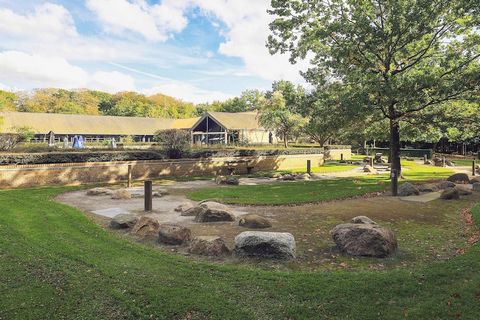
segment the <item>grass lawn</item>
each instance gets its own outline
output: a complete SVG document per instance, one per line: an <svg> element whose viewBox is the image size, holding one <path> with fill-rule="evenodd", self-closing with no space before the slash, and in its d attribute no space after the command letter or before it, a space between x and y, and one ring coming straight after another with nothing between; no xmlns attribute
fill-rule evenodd
<svg viewBox="0 0 480 320"><path fill-rule="evenodd" d="M233 204L271 205L294 204L325 201L347 198L385 190L389 184L388 175L384 174L380 175L372 175L353 178L346 178L327 180L322 180L299 182L282 182L249 186L237 186L217 188L207 188L193 191L188 193L188 197L193 200L199 201L207 199L215 199L221 202ZM403 161L404 173L405 181L418 182L432 180L437 180L448 177L454 172L448 169L430 166L419 165L412 161Z"/></svg>
<svg viewBox="0 0 480 320"><path fill-rule="evenodd" d="M360 167L356 165L344 164L333 162L326 162L324 165L316 167L312 167L311 169L312 173L328 173L339 172L348 171ZM289 171L294 172L306 172L306 166L305 168L301 168L289 170Z"/></svg>
<svg viewBox="0 0 480 320"><path fill-rule="evenodd" d="M398 319L406 317L412 319L476 319L480 313L480 249L477 244L464 254L448 261L435 263L423 268L352 272L344 271L320 272L314 273L269 271L240 266L211 264L193 261L181 256L163 253L150 247L127 241L120 236L106 231L94 224L78 210L50 201L51 197L68 189L65 188L0 191L0 319L7 319Z"/></svg>

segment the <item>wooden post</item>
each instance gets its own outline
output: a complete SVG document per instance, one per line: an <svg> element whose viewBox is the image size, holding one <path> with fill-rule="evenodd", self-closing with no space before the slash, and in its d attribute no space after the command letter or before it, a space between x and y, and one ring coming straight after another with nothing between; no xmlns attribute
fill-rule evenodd
<svg viewBox="0 0 480 320"><path fill-rule="evenodd" d="M472 176L475 176L476 174L476 172L475 168L476 170L475 166L476 168L476 163L475 158L472 162Z"/></svg>
<svg viewBox="0 0 480 320"><path fill-rule="evenodd" d="M398 190L398 174L396 169L392 169L391 172L391 184L392 182L391 188L392 192L392 196L397 196Z"/></svg>
<svg viewBox="0 0 480 320"><path fill-rule="evenodd" d="M307 160L307 173L310 174L311 174L311 160Z"/></svg>
<svg viewBox="0 0 480 320"><path fill-rule="evenodd" d="M340 161L343 161L344 160L344 156L342 152L340 155Z"/></svg>
<svg viewBox="0 0 480 320"><path fill-rule="evenodd" d="M132 187L132 166L130 163L128 166L128 179L127 186L128 188Z"/></svg>
<svg viewBox="0 0 480 320"><path fill-rule="evenodd" d="M146 180L148 181L144 181L144 210L147 211L152 211L152 197L153 199L152 190L152 181L150 180Z"/></svg>

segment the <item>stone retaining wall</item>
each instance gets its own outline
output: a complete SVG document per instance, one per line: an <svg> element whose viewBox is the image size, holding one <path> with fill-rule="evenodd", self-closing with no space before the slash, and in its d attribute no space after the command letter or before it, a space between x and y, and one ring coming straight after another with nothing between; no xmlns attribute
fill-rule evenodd
<svg viewBox="0 0 480 320"><path fill-rule="evenodd" d="M0 189L61 185L77 185L89 183L113 183L127 180L129 164L131 167L133 180L155 179L167 176L192 176L228 174L228 167L236 167L235 173L246 173L247 165L254 168L253 171L284 170L300 168L306 168L307 159L312 161L312 167L322 165L324 161L324 154L310 154L306 155L289 155L246 157L219 157L204 159L190 159L155 161L109 162L79 163L50 164L42 165L18 165L0 166Z"/></svg>

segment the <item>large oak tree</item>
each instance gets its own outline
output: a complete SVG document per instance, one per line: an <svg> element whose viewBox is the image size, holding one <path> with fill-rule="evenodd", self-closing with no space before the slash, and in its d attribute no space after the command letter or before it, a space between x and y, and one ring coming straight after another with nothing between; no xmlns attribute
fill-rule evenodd
<svg viewBox="0 0 480 320"><path fill-rule="evenodd" d="M363 109L365 113L378 113L388 120L390 129L390 147L392 166L392 194L396 195L397 179L401 172L400 157L400 122L415 117L416 113L446 102L468 98L479 88L480 78L479 59L480 55L479 14L480 1L474 0L272 0L270 13L276 17L270 26L272 33L269 37L268 46L272 53L290 53L292 63L305 58L311 59L311 66L304 74L305 78L319 90L327 89L334 83L341 85L342 95L356 101L350 108Z"/></svg>

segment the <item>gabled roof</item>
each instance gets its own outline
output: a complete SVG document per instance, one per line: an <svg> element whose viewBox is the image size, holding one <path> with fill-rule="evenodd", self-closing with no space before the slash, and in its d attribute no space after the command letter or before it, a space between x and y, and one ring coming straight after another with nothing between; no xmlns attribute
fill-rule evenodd
<svg viewBox="0 0 480 320"><path fill-rule="evenodd" d="M44 113L8 112L6 113L0 113L0 132L5 133L12 132L14 128L23 127L29 127L36 133L40 134L52 131L57 134L126 135L153 135L159 130L174 129L190 129L197 118L189 119L176 119L154 118L132 117L104 116L80 115Z"/></svg>
<svg viewBox="0 0 480 320"><path fill-rule="evenodd" d="M192 128L196 127L202 120L209 116L213 119L219 124L228 130L240 130L244 129L248 130L263 129L263 127L259 124L257 112L242 112L238 113L218 112L206 112L192 127Z"/></svg>

